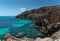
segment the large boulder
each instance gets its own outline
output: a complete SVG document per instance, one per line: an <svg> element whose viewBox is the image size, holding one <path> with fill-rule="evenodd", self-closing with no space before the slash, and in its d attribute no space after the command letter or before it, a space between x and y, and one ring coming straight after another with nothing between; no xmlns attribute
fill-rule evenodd
<svg viewBox="0 0 60 41"><path fill-rule="evenodd" d="M50 36L54 34L56 32L60 30L60 24L56 23L57 24L52 24L48 26L48 33Z"/></svg>
<svg viewBox="0 0 60 41"><path fill-rule="evenodd" d="M60 41L60 30L56 32L50 37L56 41Z"/></svg>

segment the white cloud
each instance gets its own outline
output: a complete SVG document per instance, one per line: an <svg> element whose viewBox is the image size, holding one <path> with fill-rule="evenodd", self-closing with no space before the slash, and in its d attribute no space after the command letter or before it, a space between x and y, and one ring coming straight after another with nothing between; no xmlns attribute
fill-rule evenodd
<svg viewBox="0 0 60 41"><path fill-rule="evenodd" d="M20 13L21 13L27 10L26 8L20 8Z"/></svg>

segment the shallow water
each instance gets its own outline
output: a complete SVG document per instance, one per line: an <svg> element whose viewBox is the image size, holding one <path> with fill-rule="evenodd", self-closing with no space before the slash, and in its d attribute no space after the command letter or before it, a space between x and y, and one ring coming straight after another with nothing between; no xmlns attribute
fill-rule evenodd
<svg viewBox="0 0 60 41"><path fill-rule="evenodd" d="M32 20L25 19L15 18L15 16L0 16L0 38L7 34L8 33L9 33L14 36L19 37L20 37L24 36L25 33L26 35L26 36L31 37L36 37L37 33L37 29L36 31L34 24ZM18 36L16 36L20 33L23 32L23 33ZM23 35L22 35L22 34L23 34Z"/></svg>

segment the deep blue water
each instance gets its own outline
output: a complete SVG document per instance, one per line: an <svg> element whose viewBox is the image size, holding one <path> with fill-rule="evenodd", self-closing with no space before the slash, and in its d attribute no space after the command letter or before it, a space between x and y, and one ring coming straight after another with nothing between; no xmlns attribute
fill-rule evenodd
<svg viewBox="0 0 60 41"><path fill-rule="evenodd" d="M28 37L36 37L37 34L37 30L35 28L34 22L32 20L28 20L28 19L20 19L20 18L15 18L15 16L0 16L0 38L4 37L4 35L6 35L7 33L10 33L12 35L17 37L21 37L24 36L24 34L26 34L26 36L28 36ZM20 35L17 35L20 34ZM21 33L23 33L21 34ZM23 34L23 35L22 35Z"/></svg>

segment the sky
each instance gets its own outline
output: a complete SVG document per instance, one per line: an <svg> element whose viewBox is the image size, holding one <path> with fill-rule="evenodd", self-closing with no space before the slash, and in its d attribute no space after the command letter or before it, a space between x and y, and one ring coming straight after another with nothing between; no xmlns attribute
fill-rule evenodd
<svg viewBox="0 0 60 41"><path fill-rule="evenodd" d="M0 0L0 16L15 16L27 10L29 10L42 7L45 6L51 6L60 5L60 0Z"/></svg>

